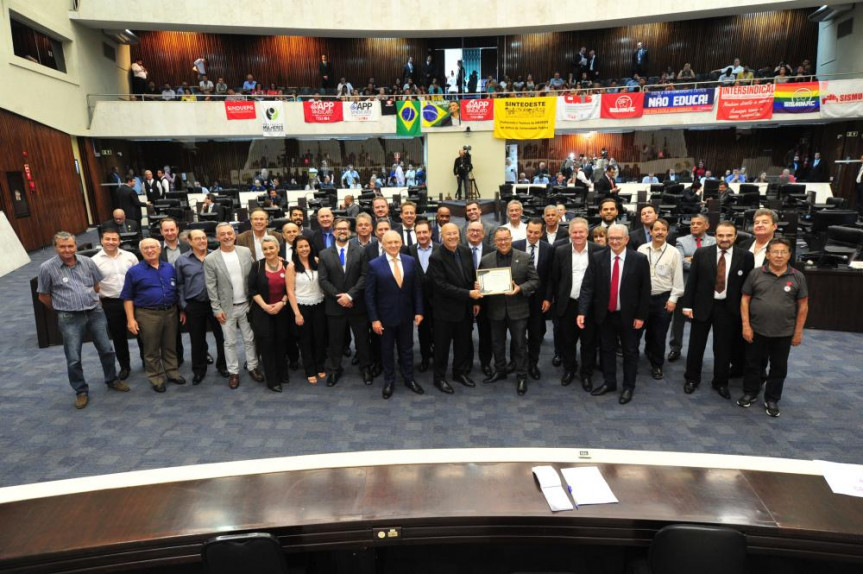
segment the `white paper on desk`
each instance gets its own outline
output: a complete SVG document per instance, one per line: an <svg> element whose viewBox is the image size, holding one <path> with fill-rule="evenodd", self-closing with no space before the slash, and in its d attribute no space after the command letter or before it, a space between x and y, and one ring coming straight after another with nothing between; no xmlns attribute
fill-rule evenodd
<svg viewBox="0 0 863 574"><path fill-rule="evenodd" d="M570 488L573 499L577 506L599 504L618 503L618 500L601 474L598 467L591 466L587 467L579 467L567 468L560 470Z"/></svg>
<svg viewBox="0 0 863 574"><path fill-rule="evenodd" d="M858 497L863 497L863 466L859 465L838 463L817 460L815 461L834 494L843 494Z"/></svg>
<svg viewBox="0 0 863 574"><path fill-rule="evenodd" d="M538 481L543 494L552 511L573 510L573 505L563 488L558 474L554 467L550 466L535 466L532 470Z"/></svg>

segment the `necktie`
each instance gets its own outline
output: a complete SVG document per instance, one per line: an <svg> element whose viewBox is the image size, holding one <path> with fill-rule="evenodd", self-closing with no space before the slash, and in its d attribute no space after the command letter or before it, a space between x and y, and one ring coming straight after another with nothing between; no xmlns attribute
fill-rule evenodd
<svg viewBox="0 0 863 574"><path fill-rule="evenodd" d="M479 264L479 257L478 250L477 246L472 248L473 256L473 265L475 270L478 268Z"/></svg>
<svg viewBox="0 0 863 574"><path fill-rule="evenodd" d="M620 256L615 256L611 279L610 292L610 296L608 305L608 309L611 313L617 311L617 304L619 284L620 274L619 262Z"/></svg>
<svg viewBox="0 0 863 574"><path fill-rule="evenodd" d="M535 254L536 250L536 246L531 244L530 249L530 255L531 261L535 263L534 264L536 267Z"/></svg>
<svg viewBox="0 0 863 574"><path fill-rule="evenodd" d="M332 244L332 234L328 232L324 234L325 242L325 247L328 248L333 245Z"/></svg>
<svg viewBox="0 0 863 574"><path fill-rule="evenodd" d="M715 282L715 291L718 293L724 293L726 286L725 282L726 268L726 254L727 250L722 250L720 258L718 262L717 269L717 274Z"/></svg>
<svg viewBox="0 0 863 574"><path fill-rule="evenodd" d="M696 237L696 246L697 248L701 248L702 244L702 238L700 237Z"/></svg>
<svg viewBox="0 0 863 574"><path fill-rule="evenodd" d="M406 237L406 244L409 248L413 243L412 238L412 230L405 229Z"/></svg>
<svg viewBox="0 0 863 574"><path fill-rule="evenodd" d="M401 271L398 264L398 258L392 258L393 270L394 277L399 288L401 289L403 280Z"/></svg>
<svg viewBox="0 0 863 574"><path fill-rule="evenodd" d="M645 228L645 233L646 239L648 243L652 242L652 237L649 229Z"/></svg>
<svg viewBox="0 0 863 574"><path fill-rule="evenodd" d="M343 246L340 250L340 262L343 268L346 264L345 253L345 249Z"/></svg>

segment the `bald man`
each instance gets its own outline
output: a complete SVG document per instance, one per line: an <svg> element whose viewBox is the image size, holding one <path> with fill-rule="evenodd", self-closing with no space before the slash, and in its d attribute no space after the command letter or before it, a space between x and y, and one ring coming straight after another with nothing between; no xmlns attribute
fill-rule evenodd
<svg viewBox="0 0 863 574"><path fill-rule="evenodd" d="M140 228L138 222L132 219L128 219L123 209L115 209L112 213L112 219L105 222L101 225L102 231L109 230L113 230L119 233L140 233Z"/></svg>

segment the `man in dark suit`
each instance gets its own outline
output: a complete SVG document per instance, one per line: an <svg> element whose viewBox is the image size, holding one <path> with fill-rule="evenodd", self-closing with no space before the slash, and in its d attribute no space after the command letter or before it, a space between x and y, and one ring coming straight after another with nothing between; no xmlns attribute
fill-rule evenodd
<svg viewBox="0 0 863 574"><path fill-rule="evenodd" d="M144 178L142 182L142 188L147 198L148 202L153 203L157 200L163 198L162 187L159 181L154 178L151 170L146 170L144 173Z"/></svg>
<svg viewBox="0 0 863 574"><path fill-rule="evenodd" d="M536 218L529 221L527 225L526 239L513 242L513 249L527 253L537 272L539 279L539 287L529 298L530 313L527 323L528 361L528 373L535 381L540 379L541 373L538 367L541 345L546 332L546 313L550 308L550 304L545 301L546 294L553 256L553 249L548 243L540 239L543 232L542 220Z"/></svg>
<svg viewBox="0 0 863 574"><path fill-rule="evenodd" d="M693 320L689 335L689 349L686 355L686 382L683 387L685 394L692 394L701 382L701 368L708 334L713 327L713 388L723 399L730 399L732 394L728 390L731 362L743 357L743 324L740 315L740 301L743 284L756 264L751 252L734 246L738 231L731 222L723 221L716 228L716 244L696 250L689 268L689 277L680 304L683 308L683 315Z"/></svg>
<svg viewBox="0 0 863 574"><path fill-rule="evenodd" d="M587 70L589 79L594 82L598 80L600 74L599 67L599 63L598 59L594 50L590 50L588 54L588 59Z"/></svg>
<svg viewBox="0 0 863 574"><path fill-rule="evenodd" d="M401 218L401 224L394 225L393 230L399 232L402 238L405 253L408 248L417 243L417 239L416 232L414 228L417 216L416 209L416 204L410 201L406 201L402 203L400 212Z"/></svg>
<svg viewBox="0 0 863 574"><path fill-rule="evenodd" d="M475 315L478 334L478 354L482 372L487 376L491 376L493 372L491 367L492 355L491 330L487 309L481 304L480 309ZM471 260L475 278L475 271L479 266L482 259L486 254L494 251L494 247L487 242L484 235L485 231L484 223L480 221L471 221L467 227L467 246L471 255ZM469 343L469 351L470 363L472 366L474 353L473 339L471 335Z"/></svg>
<svg viewBox="0 0 863 574"><path fill-rule="evenodd" d="M489 249L493 249L493 233L496 227L495 225L486 222L482 220L481 208L478 202L473 200L467 202L465 206L465 223L460 231L461 241L465 246L468 242L468 237L467 230L470 223L474 221L479 221L482 225L484 237L484 241L488 246Z"/></svg>
<svg viewBox="0 0 863 574"><path fill-rule="evenodd" d="M570 242L559 246L554 249L550 276L545 294L545 301L552 307L552 312L557 316L560 327L560 348L567 350L562 356L564 371L561 381L562 386L568 386L575 377L578 366L575 351L577 343L581 340L581 366L580 375L583 388L588 392L593 390L592 374L596 366L596 330L592 315L588 315L583 328L579 329L576 323L585 275L593 260L593 255L602 248L588 241L588 221L582 218L576 218L569 223Z"/></svg>
<svg viewBox="0 0 863 574"><path fill-rule="evenodd" d="M369 386L372 382L369 356L368 321L364 295L367 260L364 250L356 242L350 242L350 222L346 219L339 218L334 223L335 245L319 253L319 280L321 288L325 294L325 311L327 318L329 373L327 379L327 386L334 386L342 376L343 370L341 364L345 342L344 334L349 325L354 337L358 360L364 383Z"/></svg>
<svg viewBox="0 0 863 574"><path fill-rule="evenodd" d="M383 236L385 255L369 262L366 283L365 295L369 318L375 333L381 336L382 357L385 380L382 396L385 400L392 396L395 380L393 345L398 345L399 363L403 380L408 388L418 394L423 394L423 388L415 382L413 372L413 327L422 323L424 314L421 284L416 270L417 264L414 258L400 252L402 245L401 237L397 232L389 231Z"/></svg>
<svg viewBox="0 0 863 574"><path fill-rule="evenodd" d="M402 82L407 84L407 80L413 78L415 74L415 69L412 57L408 57L407 63L403 66L402 75Z"/></svg>
<svg viewBox="0 0 863 574"><path fill-rule="evenodd" d="M691 262L690 271L681 305L683 315L691 319L691 325L684 390L688 394L692 394L700 383L703 357L709 331L713 329L714 370L712 385L718 394L726 399L730 399L728 384L731 363L742 364L743 346L740 306L742 287L754 264L753 254L734 245L737 233L733 223L725 221L718 224L715 235L717 244L696 249Z"/></svg>
<svg viewBox="0 0 863 574"><path fill-rule="evenodd" d="M568 237L568 229L566 224L560 222L560 213L555 205L547 205L543 211L543 220L545 225L540 239L546 242L550 245L554 245L557 241Z"/></svg>
<svg viewBox="0 0 863 574"><path fill-rule="evenodd" d="M432 293L433 289L428 273L430 262L430 257L439 250L439 246L431 241L430 223L426 220L419 220L411 229L413 236L417 239L405 250L403 246L402 251L417 260L418 266L417 270L423 290L423 307L425 311L425 318L418 328L418 332L421 360L418 370L423 373L428 370L432 355L434 315L434 308L432 304ZM407 234L402 229L401 234L404 238Z"/></svg>
<svg viewBox="0 0 863 574"><path fill-rule="evenodd" d="M220 222L229 220L228 219L227 209L223 206L215 202L215 198L214 194L210 193L206 195L204 200L201 205L200 214L216 214L216 221Z"/></svg>
<svg viewBox="0 0 863 574"><path fill-rule="evenodd" d="M638 42L635 50L632 55L632 73L642 76L646 76L648 74L649 60L649 52L644 46L642 42Z"/></svg>
<svg viewBox="0 0 863 574"><path fill-rule="evenodd" d="M317 253L320 253L334 244L335 240L332 226L334 218L332 210L327 207L323 207L317 210L317 220L320 227L312 233L311 242Z"/></svg>
<svg viewBox="0 0 863 574"><path fill-rule="evenodd" d="M618 194L620 190L618 188L614 178L615 168L612 164L607 165L604 173L594 185L595 196L598 203L599 202L608 197L613 197L619 204L620 202Z"/></svg>
<svg viewBox="0 0 863 574"><path fill-rule="evenodd" d="M656 208L651 204L646 204L641 207L637 218L640 223L634 224L634 228L630 232L630 237L628 245L631 249L636 250L642 245L646 243L650 243L652 240L650 229L653 223L657 218Z"/></svg>
<svg viewBox="0 0 863 574"><path fill-rule="evenodd" d="M617 390L616 367L616 348L619 339L623 354L624 379L619 404L626 404L631 401L637 374L638 350L638 330L642 328L648 314L651 290L650 268L647 256L627 248L628 232L624 225L614 224L608 228L609 249L604 249L595 253L585 275L579 298L578 327L584 328L591 312L599 331L601 347L604 383L590 393L595 397Z"/></svg>
<svg viewBox="0 0 863 574"><path fill-rule="evenodd" d="M313 232L309 229L305 227L305 211L302 207L297 206L290 208L289 217L300 229L302 236L311 239Z"/></svg>
<svg viewBox="0 0 863 574"><path fill-rule="evenodd" d="M431 255L428 270L430 296L435 310L434 315L434 384L440 391L450 394L453 390L446 378L446 372L451 344L453 348L452 380L468 387L474 387L476 383L468 376L471 365L471 328L474 315L474 305L481 297L479 290L475 288L474 282L475 273L471 259L471 250L460 243L459 231L455 223L444 224L441 230L443 245Z"/></svg>
<svg viewBox="0 0 863 574"><path fill-rule="evenodd" d="M390 221L386 219L382 219L375 222L374 228L375 238L364 248L366 252L367 258L370 261L383 255L385 252L382 240L383 236L391 229Z"/></svg>
<svg viewBox="0 0 863 574"><path fill-rule="evenodd" d="M530 315L530 297L539 289L540 279L532 262L525 252L513 250L512 245L512 236L509 228L501 227L496 230L495 239L496 251L484 256L478 269L489 269L505 267L511 267L512 285L510 290L502 294L485 296L483 303L490 320L495 369L492 375L483 380L484 384L506 379L506 334L508 329L512 342L511 348L517 377L517 395L525 395L527 388L527 363L526 334L527 322Z"/></svg>
<svg viewBox="0 0 863 574"><path fill-rule="evenodd" d="M114 193L114 203L113 208L122 210L128 219L136 221L139 225L142 218L142 209L143 205L140 201L139 197L134 188L135 178L131 176L126 178L126 184L118 187Z"/></svg>
<svg viewBox="0 0 863 574"><path fill-rule="evenodd" d="M113 218L101 224L101 230L113 230L119 233L138 233L140 236L140 229L139 224L137 221L127 218L125 212L121 209L115 209L112 213Z"/></svg>

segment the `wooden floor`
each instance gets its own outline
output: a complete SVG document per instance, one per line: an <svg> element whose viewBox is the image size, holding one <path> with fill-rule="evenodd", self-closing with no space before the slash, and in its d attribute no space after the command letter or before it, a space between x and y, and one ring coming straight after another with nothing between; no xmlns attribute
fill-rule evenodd
<svg viewBox="0 0 863 574"><path fill-rule="evenodd" d="M594 545L647 546L658 529L670 523L688 522L729 525L745 533L751 553L805 558L815 557L863 562L863 499L832 494L821 476L756 471L628 464L598 464L620 504L582 507L571 512L551 513L532 476L530 462L415 464L290 471L160 484L32 499L0 505L0 571L20 572L113 571L117 569L197 562L202 541L224 533L265 530L276 535L288 551L361 548L407 543L510 542L544 539Z"/></svg>

